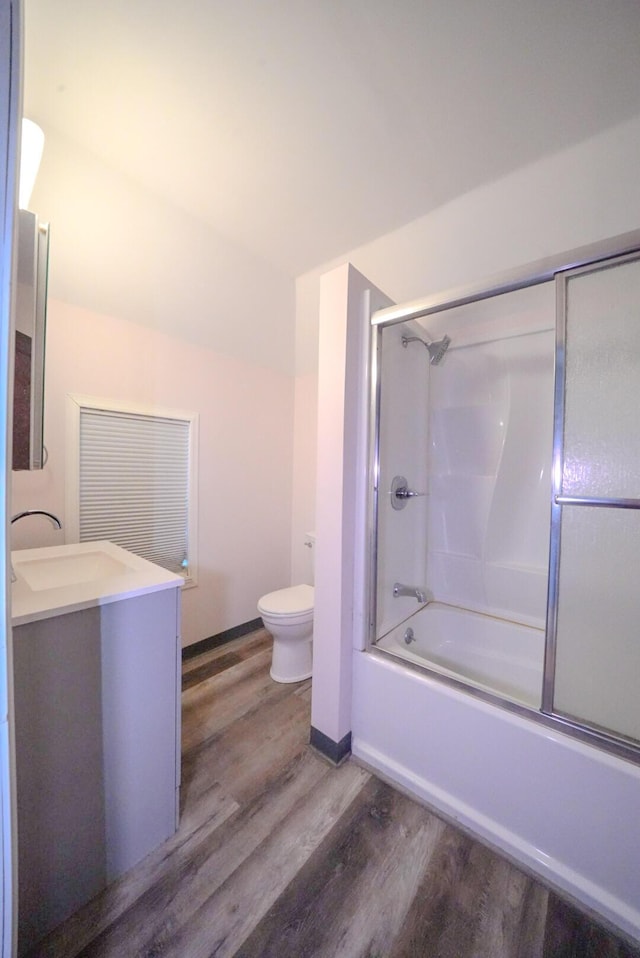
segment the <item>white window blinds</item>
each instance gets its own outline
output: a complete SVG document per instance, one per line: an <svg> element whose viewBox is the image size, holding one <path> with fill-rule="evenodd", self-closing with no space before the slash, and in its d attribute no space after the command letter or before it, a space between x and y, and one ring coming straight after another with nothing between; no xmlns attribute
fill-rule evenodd
<svg viewBox="0 0 640 958"><path fill-rule="evenodd" d="M189 477L191 420L81 406L79 412L78 539L84 541L106 539L172 571L189 576Z"/></svg>

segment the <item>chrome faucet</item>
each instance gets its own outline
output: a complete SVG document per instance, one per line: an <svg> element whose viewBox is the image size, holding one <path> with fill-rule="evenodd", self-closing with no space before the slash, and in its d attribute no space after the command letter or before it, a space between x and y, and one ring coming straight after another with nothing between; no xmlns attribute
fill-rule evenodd
<svg viewBox="0 0 640 958"><path fill-rule="evenodd" d="M48 511L42 510L25 510L12 516L10 522L12 524L25 517L33 515L42 515L49 519L56 528L60 529L62 528L62 524L58 517ZM11 566L11 582L16 582L16 575L12 565Z"/></svg>
<svg viewBox="0 0 640 958"><path fill-rule="evenodd" d="M62 524L58 517L48 511L42 510L26 510L12 516L10 522L12 524L25 517L33 515L42 515L46 517L51 521L53 525L60 529L62 528Z"/></svg>
<svg viewBox="0 0 640 958"><path fill-rule="evenodd" d="M417 598L418 603L423 604L427 603L429 600L427 590L419 587L409 586L396 582L393 587L393 593L394 597L400 597L405 596Z"/></svg>

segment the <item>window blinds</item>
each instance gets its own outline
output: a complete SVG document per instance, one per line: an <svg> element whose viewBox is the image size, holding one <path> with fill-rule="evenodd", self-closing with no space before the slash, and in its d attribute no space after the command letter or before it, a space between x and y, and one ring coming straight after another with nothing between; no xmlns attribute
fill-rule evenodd
<svg viewBox="0 0 640 958"><path fill-rule="evenodd" d="M128 550L177 573L187 575L189 562L188 539L190 422L185 420L94 408L82 407L80 411L79 474L79 541L107 539Z"/></svg>

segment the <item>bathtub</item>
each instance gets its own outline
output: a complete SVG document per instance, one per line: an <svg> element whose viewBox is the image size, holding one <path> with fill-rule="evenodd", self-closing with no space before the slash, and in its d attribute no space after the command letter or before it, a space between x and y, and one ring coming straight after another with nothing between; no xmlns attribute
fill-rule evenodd
<svg viewBox="0 0 640 958"><path fill-rule="evenodd" d="M540 695L532 648L541 641L540 631L432 603L383 638L371 651L355 648L352 657L352 752L354 759L422 801L439 814L466 829L634 939L640 942L640 829L635 828L640 790L640 767L535 721L530 709L511 710L482 695L469 694L459 678L494 691L501 681L517 696ZM418 639L407 646L402 639L408 626ZM460 662L470 651L473 664L462 668ZM457 680L444 682L438 672ZM444 628L445 622L451 623L451 635Z"/></svg>
<svg viewBox="0 0 640 958"><path fill-rule="evenodd" d="M415 664L527 706L539 708L541 697L545 630L432 601L378 641L376 648Z"/></svg>

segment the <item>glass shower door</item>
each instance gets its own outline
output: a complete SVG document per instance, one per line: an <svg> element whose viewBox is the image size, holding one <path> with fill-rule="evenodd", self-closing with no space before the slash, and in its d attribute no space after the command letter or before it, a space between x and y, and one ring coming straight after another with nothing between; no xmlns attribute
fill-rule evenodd
<svg viewBox="0 0 640 958"><path fill-rule="evenodd" d="M544 710L632 744L640 742L640 499L640 259L636 254L562 274L558 279L559 319L557 366L552 557Z"/></svg>
<svg viewBox="0 0 640 958"><path fill-rule="evenodd" d="M426 539L428 500L426 494L427 482L428 437L427 416L429 396L429 358L425 348L418 343L404 344L403 339L420 336L421 328L415 323L402 323L377 330L379 375L378 488L376 521L377 541L375 639L379 639L416 611L427 598L427 550ZM425 594L421 604L416 592L409 594L412 589ZM396 586L408 587L409 592L397 591Z"/></svg>

